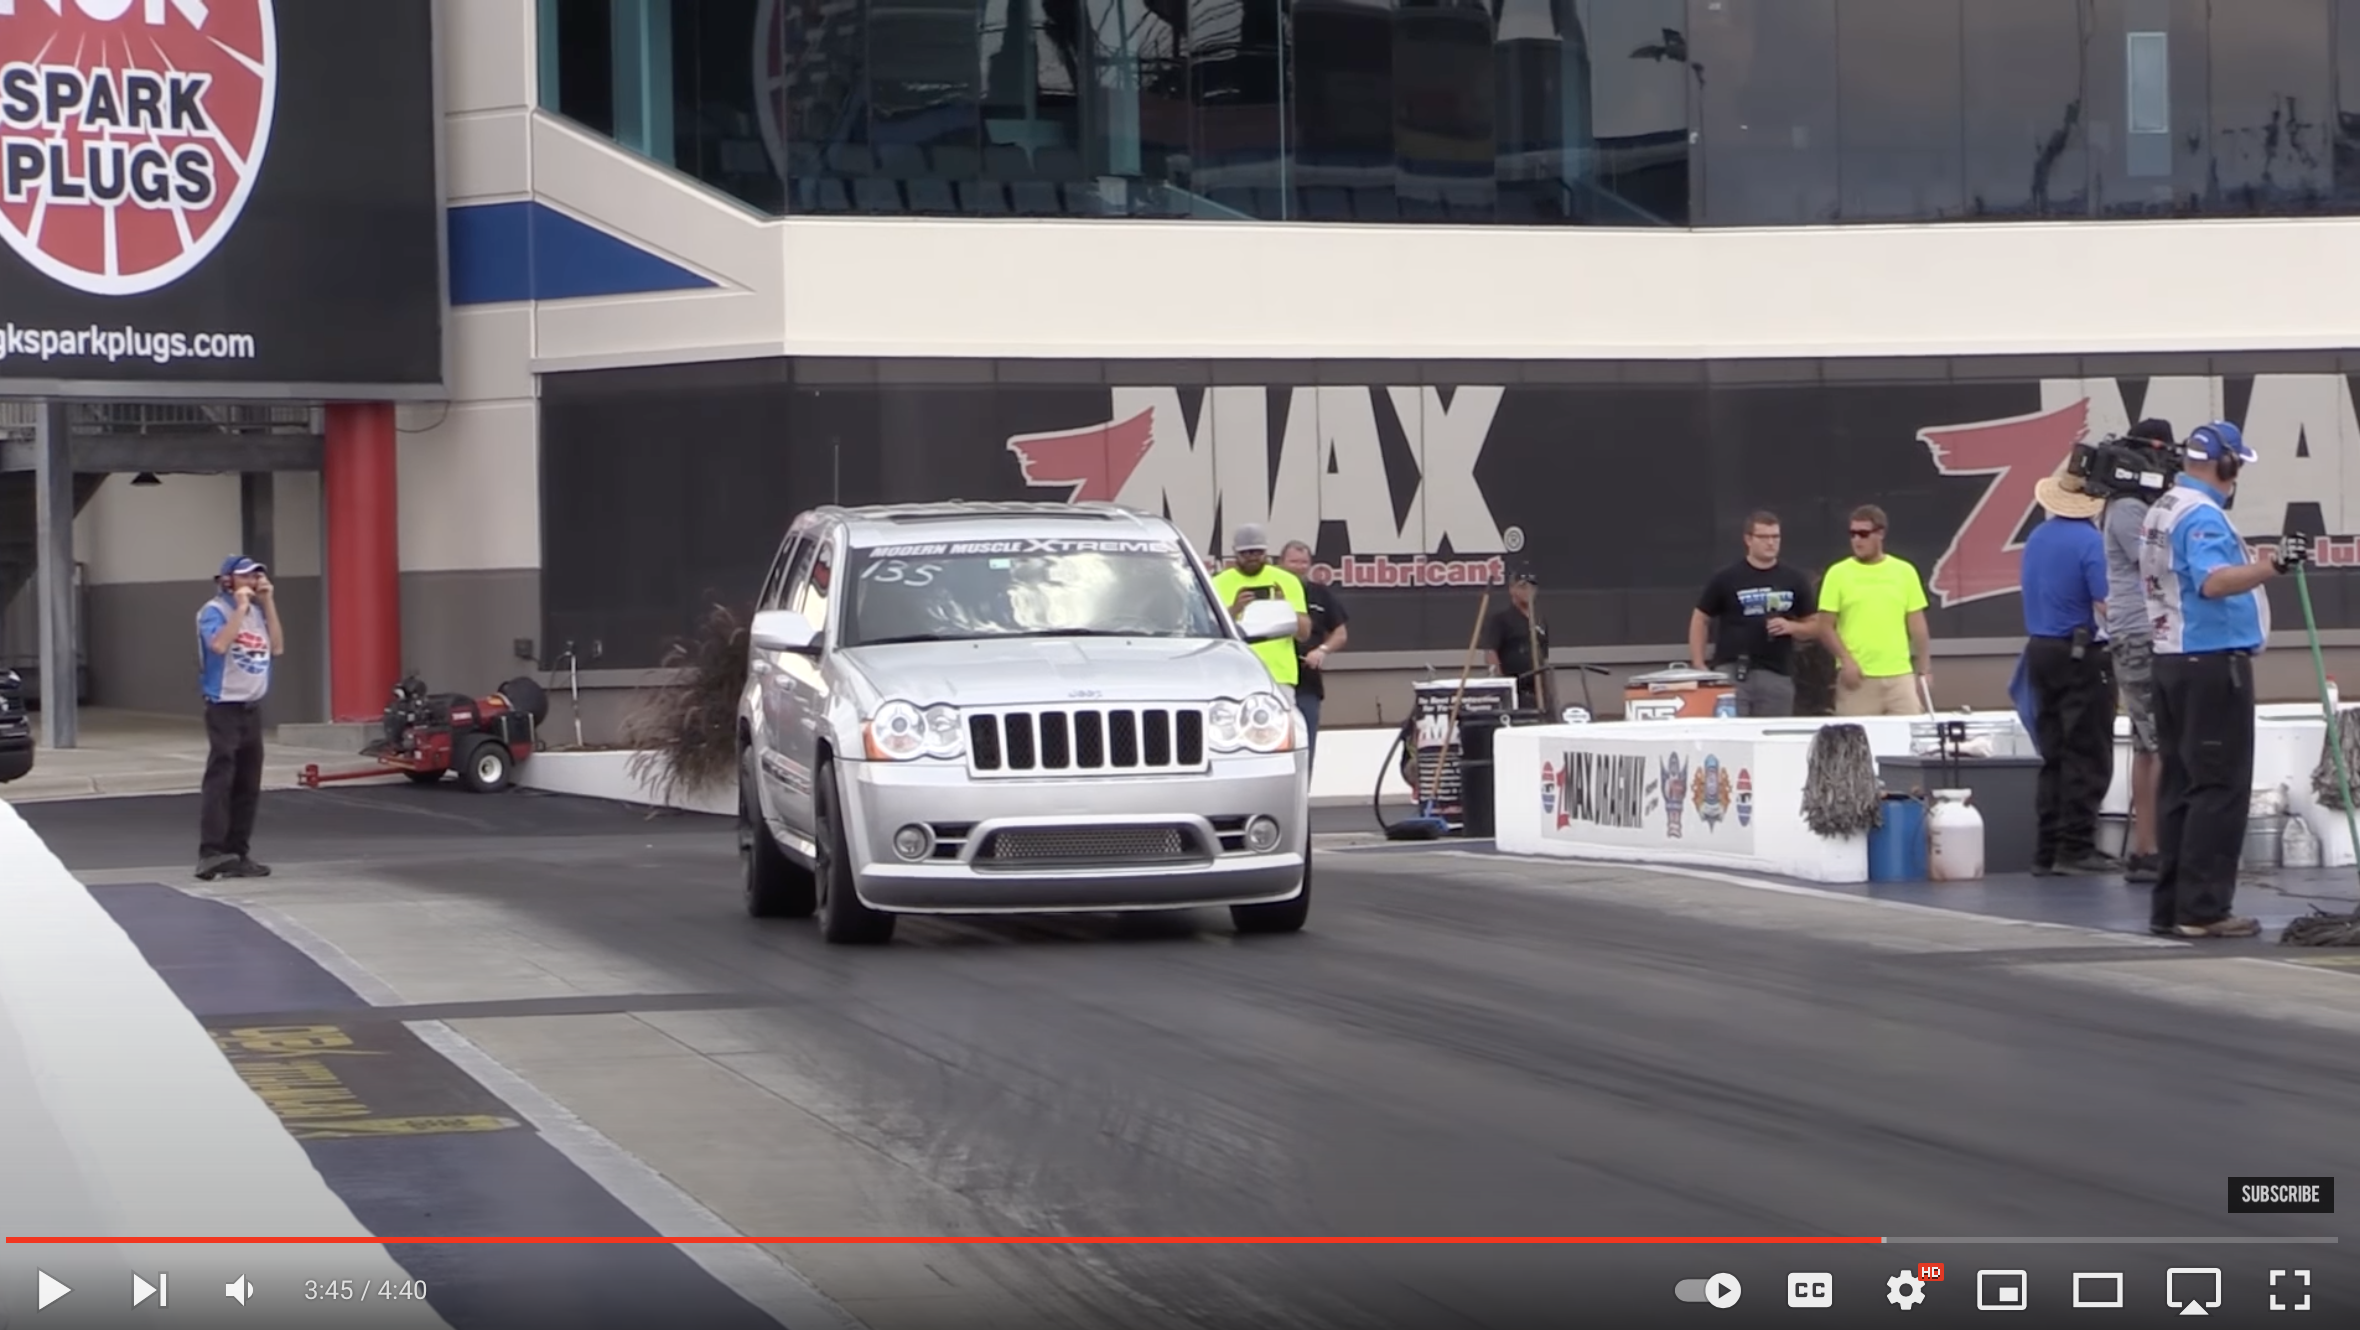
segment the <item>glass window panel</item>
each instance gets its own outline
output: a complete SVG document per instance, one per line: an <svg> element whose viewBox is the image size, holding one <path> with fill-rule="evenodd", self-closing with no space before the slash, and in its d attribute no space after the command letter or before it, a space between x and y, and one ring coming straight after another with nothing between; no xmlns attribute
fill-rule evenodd
<svg viewBox="0 0 2360 1330"><path fill-rule="evenodd" d="M752 58L761 38L761 0L704 0L700 4L672 6L674 164L683 171L752 206L774 214L785 210L785 186L782 173L773 165L755 89L766 62Z"/></svg>
<svg viewBox="0 0 2360 1330"><path fill-rule="evenodd" d="M1567 153L1562 175L1571 215L1584 222L1606 225L1684 225L1690 220L1690 131L1704 76L1687 40L1687 0L1555 0L1553 7L1562 25L1562 83L1568 108L1559 140Z"/></svg>
<svg viewBox="0 0 2360 1330"><path fill-rule="evenodd" d="M867 7L861 0L773 0L763 46L766 52L776 40L778 80L775 96L778 137L788 162L790 212L834 213L852 211L855 182L875 176L877 163L869 144L864 110L868 52Z"/></svg>
<svg viewBox="0 0 2360 1330"><path fill-rule="evenodd" d="M541 41L554 43L554 60L544 60L544 67L554 64L555 83L540 90L545 107L601 134L611 136L615 133L613 42L611 0L544 0L540 20L554 30L542 34Z"/></svg>
<svg viewBox="0 0 2360 1330"><path fill-rule="evenodd" d="M1894 221L1958 217L1964 210L1961 0L1842 0L1837 25L1841 215L1845 220Z"/></svg>
<svg viewBox="0 0 2360 1330"><path fill-rule="evenodd" d="M1191 97L1190 190L1234 217L1282 217L1288 130L1282 95L1286 82L1282 64L1278 0L1187 0L1186 46Z"/></svg>
<svg viewBox="0 0 2360 1330"><path fill-rule="evenodd" d="M2336 0L2335 19L2334 70L2336 101L2334 120L2334 179L2337 203L2346 211L2360 206L2360 0Z"/></svg>
<svg viewBox="0 0 2360 1330"><path fill-rule="evenodd" d="M2232 11L2216 12L2209 31L2211 188L2207 211L2275 215L2315 212L2324 207L2333 182L2334 102L2333 91L2334 36L2331 12L2315 0L2238 0Z"/></svg>
<svg viewBox="0 0 2360 1330"><path fill-rule="evenodd" d="M1069 209L1116 215L1137 211L1151 214L1164 211L1160 190L1186 149L1186 119L1178 99L1180 36L1170 17L1185 14L1174 5L1159 9L1143 0L1087 0L1084 10L1090 23L1083 46L1085 96L1081 102L1083 139L1077 159L1062 162L1062 169L1084 182L1080 190L1067 190Z"/></svg>
<svg viewBox="0 0 2360 1330"><path fill-rule="evenodd" d="M2202 0L2087 0L2087 131L2093 215L2117 217L2159 217L2179 214L2188 191L2174 191L2182 162L2197 162L2203 133L2205 24Z"/></svg>
<svg viewBox="0 0 2360 1330"><path fill-rule="evenodd" d="M2078 7L2049 0L1968 0L1962 5L1963 169L1970 217L2056 217L2088 212L2088 201L2081 16Z"/></svg>
<svg viewBox="0 0 2360 1330"><path fill-rule="evenodd" d="M1496 199L1496 95L1492 16L1481 0L1407 0L1394 16L1394 155L1400 197L1440 209L1443 217L1455 221L1491 221Z"/></svg>
<svg viewBox="0 0 2360 1330"><path fill-rule="evenodd" d="M1702 177L1699 193L1705 222L1716 225L1811 224L1835 220L1840 210L1840 172L1837 137L1837 69L1835 0L1696 0L1690 38L1702 76Z"/></svg>
<svg viewBox="0 0 2360 1330"><path fill-rule="evenodd" d="M2169 98L2170 80L2168 35L2160 32L2133 32L2126 35L2127 110L2125 120L2128 134L2169 134L2171 125Z"/></svg>
<svg viewBox="0 0 2360 1330"><path fill-rule="evenodd" d="M1294 183L1298 188L1373 188L1390 192L1395 182L1394 70L1396 17L1392 0L1299 0L1292 5L1290 34Z"/></svg>

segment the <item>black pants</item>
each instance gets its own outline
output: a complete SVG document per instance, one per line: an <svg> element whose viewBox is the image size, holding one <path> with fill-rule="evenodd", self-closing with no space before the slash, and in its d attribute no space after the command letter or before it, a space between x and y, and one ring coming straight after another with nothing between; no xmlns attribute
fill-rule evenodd
<svg viewBox="0 0 2360 1330"><path fill-rule="evenodd" d="M2151 926L2211 925L2230 915L2251 804L2255 738L2255 693L2250 656L2233 654L2186 655L2157 653L2154 657L2154 703L2162 763L2159 794L2159 878L2152 890Z"/></svg>
<svg viewBox="0 0 2360 1330"><path fill-rule="evenodd" d="M2117 701L2111 659L2102 644L2088 643L2080 660L2074 659L2071 639L2034 637L2027 643L2027 677L2037 701L2037 741L2042 761L2037 787L2037 837L2033 862L2045 867L2094 855L2099 814L2113 775L2113 733Z"/></svg>
<svg viewBox="0 0 2360 1330"><path fill-rule="evenodd" d="M200 860L221 855L248 856L257 811L265 758L260 703L210 703L204 712L209 748L202 784Z"/></svg>

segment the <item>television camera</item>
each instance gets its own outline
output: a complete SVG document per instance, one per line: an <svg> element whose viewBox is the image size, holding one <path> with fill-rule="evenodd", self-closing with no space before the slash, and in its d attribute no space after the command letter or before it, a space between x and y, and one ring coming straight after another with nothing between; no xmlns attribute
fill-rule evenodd
<svg viewBox="0 0 2360 1330"><path fill-rule="evenodd" d="M2068 473L2080 479L2086 492L2104 498L2138 496L2152 503L2174 484L2185 463L2180 449L2137 438L2110 436L2096 443L2076 443L2068 462Z"/></svg>

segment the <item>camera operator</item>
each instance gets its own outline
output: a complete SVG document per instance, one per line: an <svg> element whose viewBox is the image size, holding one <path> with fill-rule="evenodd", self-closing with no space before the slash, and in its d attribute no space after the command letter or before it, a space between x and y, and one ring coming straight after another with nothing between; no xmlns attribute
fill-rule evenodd
<svg viewBox="0 0 2360 1330"><path fill-rule="evenodd" d="M2024 544L2021 567L2021 598L2027 641L2023 664L2036 701L2036 731L2042 764L2037 785L2037 837L2032 870L2037 877L2064 874L2112 875L2124 866L2098 850L2096 836L2101 808L2111 779L2116 696L2108 646L2100 634L2109 592L2103 537L2096 523L2105 505L2068 466L2037 483L2035 496L2046 515Z"/></svg>
<svg viewBox="0 0 2360 1330"><path fill-rule="evenodd" d="M2125 876L2131 883L2153 883L2159 878L2158 835L2158 795L2161 763L2155 714L2151 622L2147 610L2141 567L2141 529L2148 510L2179 469L2172 424L2152 417L2135 424L2111 455L2097 460L2097 480L2108 496L2102 523L2108 579L2108 635L2122 713L2128 719L2132 742L2130 831Z"/></svg>
<svg viewBox="0 0 2360 1330"><path fill-rule="evenodd" d="M2270 632L2265 583L2309 556L2300 536L2286 536L2273 558L2256 558L2226 516L2241 468L2257 459L2235 425L2217 421L2190 432L2183 450L2185 469L2176 484L2152 504L2142 527L2142 569L2154 651L2155 709L2162 761L2160 784L2160 871L2151 896L2151 932L2194 939L2248 937L2259 933L2258 922L2231 913L2250 807L2255 736L2253 660Z"/></svg>

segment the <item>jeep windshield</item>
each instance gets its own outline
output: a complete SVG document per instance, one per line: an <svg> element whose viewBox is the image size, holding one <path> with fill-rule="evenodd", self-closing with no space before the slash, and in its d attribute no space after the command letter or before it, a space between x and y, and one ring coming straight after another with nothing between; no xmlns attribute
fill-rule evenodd
<svg viewBox="0 0 2360 1330"><path fill-rule="evenodd" d="M848 647L932 641L1104 637L1218 638L1227 631L1181 546L1163 541L1019 538L1005 540L900 544L852 550L853 593L845 607L841 636Z"/></svg>

